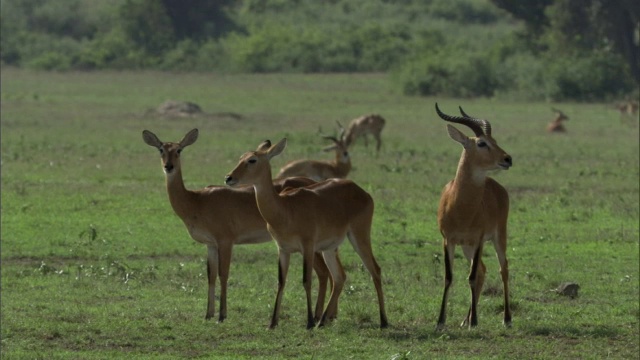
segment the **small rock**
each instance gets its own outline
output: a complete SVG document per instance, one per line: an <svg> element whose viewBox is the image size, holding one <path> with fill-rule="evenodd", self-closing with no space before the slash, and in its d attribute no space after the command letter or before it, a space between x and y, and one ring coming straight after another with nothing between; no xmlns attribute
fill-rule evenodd
<svg viewBox="0 0 640 360"><path fill-rule="evenodd" d="M566 296L573 298L577 297L580 287L577 283L569 282L562 282L556 289L552 290L561 295Z"/></svg>
<svg viewBox="0 0 640 360"><path fill-rule="evenodd" d="M172 116L178 116L183 117L196 115L202 113L202 110L200 106L194 103L185 101L185 102L171 100L167 100L156 109L157 113L161 115Z"/></svg>

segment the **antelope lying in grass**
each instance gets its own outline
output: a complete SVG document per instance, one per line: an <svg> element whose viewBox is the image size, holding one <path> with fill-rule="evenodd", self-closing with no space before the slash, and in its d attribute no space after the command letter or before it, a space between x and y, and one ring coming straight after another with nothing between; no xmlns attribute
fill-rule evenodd
<svg viewBox="0 0 640 360"><path fill-rule="evenodd" d="M187 190L183 182L180 155L183 149L197 141L198 129L193 129L178 143L160 141L157 136L148 130L144 130L142 135L145 143L158 149L160 153L162 164L166 177L166 187L172 208L184 223L190 235L195 241L207 245L208 302L206 319L212 318L215 313L215 285L217 276L220 275L220 311L218 321L223 322L227 316L227 286L233 246L237 244L255 244L270 241L271 237L264 221L257 208L252 186L234 189L224 186L211 186L198 190ZM322 256L318 253L313 264L319 280L318 296L315 314L316 319L320 319L323 310L329 271L324 262ZM274 183L274 191L313 184L312 180L304 178L293 178ZM337 307L327 315L333 317L337 316Z"/></svg>
<svg viewBox="0 0 640 360"><path fill-rule="evenodd" d="M332 178L346 178L351 168L351 160L345 140L344 136L345 132L344 128L338 123L340 131L338 137L324 136L324 138L333 141L334 144L325 148L324 151L335 151L335 160L331 161L305 160L298 160L290 162L280 169L279 173L276 175L276 179L282 179L295 176L300 176L310 178L316 181L321 181Z"/></svg>
<svg viewBox="0 0 640 360"><path fill-rule="evenodd" d="M376 141L376 151L379 152L382 142L381 137L381 133L385 125L385 120L382 116L375 114L368 115L362 116L351 121L348 127L345 138L346 144L347 146L351 146L358 137L364 137L365 146L368 147L368 134L372 135Z"/></svg>
<svg viewBox="0 0 640 360"><path fill-rule="evenodd" d="M461 326L477 327L477 304L482 290L486 269L481 259L484 241L492 241L498 257L503 285L504 301L504 313L503 324L507 327L511 325L511 314L509 304L509 281L508 262L506 257L507 241L507 222L509 207L508 192L497 182L486 175L488 171L503 169L507 171L512 165L512 157L498 146L491 134L491 124L486 120L474 119L460 110L463 117L447 115L441 112L436 103L436 112L443 120L468 126L477 136L470 138L451 125L447 125L449 136L464 147L458 166L455 178L444 187L438 209L438 223L443 239L445 266L445 283L437 329L442 330L445 325L448 294L453 278L452 272L455 247L460 244L466 258L472 263L468 280L471 290L471 306Z"/></svg>
<svg viewBox="0 0 640 360"><path fill-rule="evenodd" d="M315 327L315 321L311 311L311 270L315 262L313 254L321 251L333 281L333 287L327 308L318 325L323 326L330 318L328 314L337 309L339 295L344 285L345 274L338 257L338 248L343 241L346 235L372 277L377 292L381 328L387 327L388 323L385 311L380 268L373 255L371 244L371 230L374 208L373 200L369 194L352 181L343 179L332 179L304 187L278 192L272 183L270 160L282 152L286 146L286 138L272 146L268 140L259 145L256 151L249 152L242 155L238 164L225 178L225 183L231 187L249 183L255 190L255 199L260 212L268 224L268 229L276 241L279 249L279 279L276 300L269 328L277 327L291 253L301 252L303 256L303 284L306 292L307 304L307 329Z"/></svg>
<svg viewBox="0 0 640 360"><path fill-rule="evenodd" d="M554 108L552 108L553 113L554 111L555 116L554 120L549 123L546 128L547 132L552 133L566 133L566 129L563 124L564 121L568 121L569 117L559 110Z"/></svg>

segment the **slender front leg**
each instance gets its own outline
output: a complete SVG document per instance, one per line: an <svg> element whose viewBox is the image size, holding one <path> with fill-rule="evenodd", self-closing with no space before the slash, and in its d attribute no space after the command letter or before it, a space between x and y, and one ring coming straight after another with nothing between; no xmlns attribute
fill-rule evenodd
<svg viewBox="0 0 640 360"><path fill-rule="evenodd" d="M278 289L275 303L271 321L269 328L271 329L275 328L278 324L279 313L284 291L285 284L289 266L290 259L290 255L279 248L279 270Z"/></svg>
<svg viewBox="0 0 640 360"><path fill-rule="evenodd" d="M454 255L455 245L448 243L445 238L443 247L444 249L445 273L445 284L444 289L438 322L436 330L440 331L444 329L446 321L446 310L448 299L448 293L453 279L452 270Z"/></svg>
<svg viewBox="0 0 640 360"><path fill-rule="evenodd" d="M218 250L216 246L212 245L208 245L207 269L208 283L208 299L207 310L206 314L205 319L211 319L215 314L215 285L218 272Z"/></svg>
<svg viewBox="0 0 640 360"><path fill-rule="evenodd" d="M219 273L221 285L220 298L220 310L218 322L222 322L226 319L227 315L227 288L229 276L229 272L232 253L232 244L226 244L220 246L218 250L219 260Z"/></svg>
<svg viewBox="0 0 640 360"><path fill-rule="evenodd" d="M376 133L378 134L374 134L374 135L376 142L376 149L377 153L379 153L381 146L381 142L380 133Z"/></svg>
<svg viewBox="0 0 640 360"><path fill-rule="evenodd" d="M303 249L303 278L302 280L306 295L307 305L307 329L312 329L315 325L314 317L312 309L312 282L313 276L312 272L313 268L314 256L313 246L308 246L308 248Z"/></svg>

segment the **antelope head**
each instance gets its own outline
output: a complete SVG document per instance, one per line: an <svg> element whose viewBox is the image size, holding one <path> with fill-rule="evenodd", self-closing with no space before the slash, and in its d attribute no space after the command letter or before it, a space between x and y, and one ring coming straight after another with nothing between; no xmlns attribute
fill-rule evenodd
<svg viewBox="0 0 640 360"><path fill-rule="evenodd" d="M557 122L569 120L569 117L560 110L552 107L552 110L556 116L554 120L555 121Z"/></svg>
<svg viewBox="0 0 640 360"><path fill-rule="evenodd" d="M341 122L336 121L339 129L339 133L337 137L331 136L323 136L323 138L333 141L335 144L328 146L323 149L325 151L331 151L335 149L338 161L342 163L348 163L349 159L348 145L346 144L345 137L345 131L344 127L339 123Z"/></svg>
<svg viewBox="0 0 640 360"><path fill-rule="evenodd" d="M159 150L164 171L167 176L171 175L181 168L180 159L180 154L183 149L196 141L198 137L198 129L190 130L179 143L173 143L169 142L163 143L155 134L148 130L144 130L142 136L145 143L158 149Z"/></svg>
<svg viewBox="0 0 640 360"><path fill-rule="evenodd" d="M512 158L504 150L500 148L491 134L491 125L488 120L474 118L466 114L460 106L461 116L453 116L442 113L436 103L435 108L439 117L446 121L467 126L473 131L476 137L468 137L451 125L447 124L448 135L454 140L460 143L464 149L461 161L467 162L476 170L484 171L497 170L508 170L512 165Z"/></svg>
<svg viewBox="0 0 640 360"><path fill-rule="evenodd" d="M225 184L229 186L235 186L244 184L249 185L254 185L260 182L262 176L266 173L269 177L269 184L271 184L271 180L270 159L280 154L285 148L287 143L286 138L284 138L276 144L272 145L270 140L266 140L259 145L255 151L248 152L241 156L238 164L230 173L225 176Z"/></svg>

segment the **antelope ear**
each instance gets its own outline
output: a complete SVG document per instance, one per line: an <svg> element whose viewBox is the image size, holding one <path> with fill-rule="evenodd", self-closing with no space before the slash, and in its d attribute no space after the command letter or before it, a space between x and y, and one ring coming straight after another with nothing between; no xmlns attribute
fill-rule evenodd
<svg viewBox="0 0 640 360"><path fill-rule="evenodd" d="M162 147L162 143L155 134L148 130L143 130L142 135L144 142L149 145L158 148Z"/></svg>
<svg viewBox="0 0 640 360"><path fill-rule="evenodd" d="M268 158L270 159L280 154L286 147L287 143L287 139L283 137L283 139L279 141L279 142L268 149L267 154Z"/></svg>
<svg viewBox="0 0 640 360"><path fill-rule="evenodd" d="M180 146L183 148L192 144L197 140L199 133L198 129L192 129L192 130L188 132L180 142Z"/></svg>
<svg viewBox="0 0 640 360"><path fill-rule="evenodd" d="M450 137L454 140L458 142L463 145L464 149L468 147L470 143L469 138L456 128L451 125L447 124L447 130Z"/></svg>
<svg viewBox="0 0 640 360"><path fill-rule="evenodd" d="M256 150L257 151L267 151L271 146L272 145L270 140L266 139L268 140L264 140L261 144L259 144Z"/></svg>

